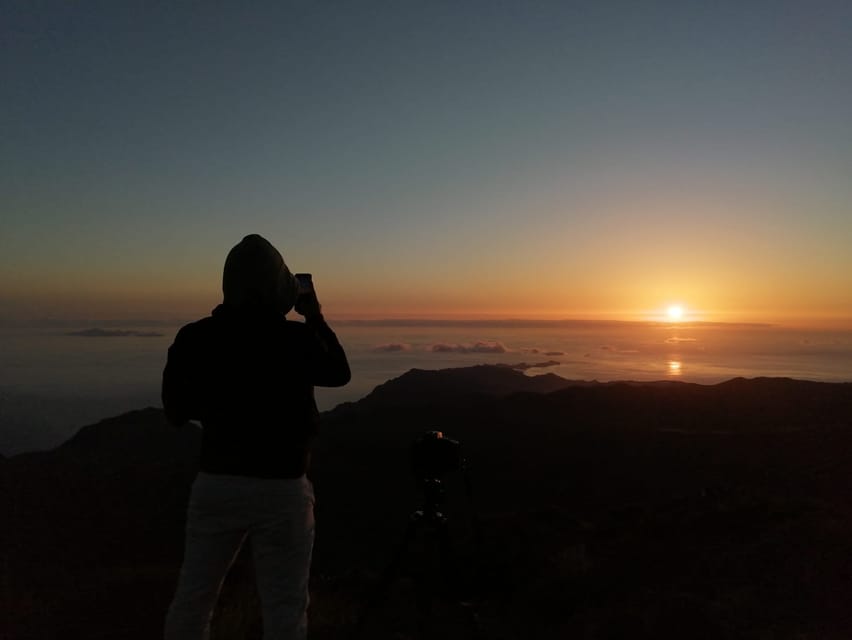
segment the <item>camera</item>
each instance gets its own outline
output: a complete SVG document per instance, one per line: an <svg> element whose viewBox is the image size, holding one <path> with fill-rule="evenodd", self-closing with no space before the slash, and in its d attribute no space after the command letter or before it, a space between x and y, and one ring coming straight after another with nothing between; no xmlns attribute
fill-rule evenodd
<svg viewBox="0 0 852 640"><path fill-rule="evenodd" d="M441 431L429 431L420 436L412 446L412 468L416 477L423 480L438 479L447 473L462 470L464 463L461 453L460 442L445 437Z"/></svg>

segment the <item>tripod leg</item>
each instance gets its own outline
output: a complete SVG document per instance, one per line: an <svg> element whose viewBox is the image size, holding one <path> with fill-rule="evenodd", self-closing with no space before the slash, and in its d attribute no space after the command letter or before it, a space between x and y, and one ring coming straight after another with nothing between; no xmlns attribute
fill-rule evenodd
<svg viewBox="0 0 852 640"><path fill-rule="evenodd" d="M436 521L433 516L426 525L423 552L420 569L416 582L416 590L419 637L423 639L432 637L433 603L435 596L443 586L443 567L444 545L440 531L441 521Z"/></svg>
<svg viewBox="0 0 852 640"><path fill-rule="evenodd" d="M482 633L478 614L473 604L466 599L467 595L462 581L462 577L449 531L447 520L443 520L436 530L440 552L440 575L446 599L470 627L470 639L477 639L482 637Z"/></svg>
<svg viewBox="0 0 852 640"><path fill-rule="evenodd" d="M411 544L417 532L420 516L416 513L411 516L401 541L391 560L383 572L376 587L367 599L366 603L356 622L352 636L353 640L361 637L364 628L370 616L386 597L388 591L393 582L400 577L402 567L410 549Z"/></svg>
<svg viewBox="0 0 852 640"><path fill-rule="evenodd" d="M421 640L442 638L441 623L435 616L435 605L439 600L445 603L473 629L478 628L478 623L471 607L461 601L459 573L446 517L439 513L433 513L426 520L423 541L424 545L421 560L421 572L416 583L417 592L418 636ZM475 631L471 631L471 638L478 637Z"/></svg>

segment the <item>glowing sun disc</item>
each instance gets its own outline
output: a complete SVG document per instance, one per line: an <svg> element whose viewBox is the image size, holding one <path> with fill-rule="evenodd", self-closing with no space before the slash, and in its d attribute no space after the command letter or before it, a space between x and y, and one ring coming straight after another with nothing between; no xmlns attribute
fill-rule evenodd
<svg viewBox="0 0 852 640"><path fill-rule="evenodd" d="M680 321L683 317L684 313L683 307L678 305L673 305L667 308L667 315L669 319L674 322Z"/></svg>

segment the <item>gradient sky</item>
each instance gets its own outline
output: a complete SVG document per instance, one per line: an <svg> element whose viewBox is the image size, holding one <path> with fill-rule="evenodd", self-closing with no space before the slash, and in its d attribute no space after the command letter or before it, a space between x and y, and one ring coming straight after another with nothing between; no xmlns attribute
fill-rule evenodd
<svg viewBox="0 0 852 640"><path fill-rule="evenodd" d="M127 318L185 318L206 312L220 300L221 266L228 249L247 233L261 233L278 246L293 271L311 271L328 315L336 317L467 316L641 318L660 314L670 303L683 303L690 319L852 323L852 2L842 1L505 2L424 1L342 2L327 0L265 3L27 2L0 3L0 323Z"/></svg>

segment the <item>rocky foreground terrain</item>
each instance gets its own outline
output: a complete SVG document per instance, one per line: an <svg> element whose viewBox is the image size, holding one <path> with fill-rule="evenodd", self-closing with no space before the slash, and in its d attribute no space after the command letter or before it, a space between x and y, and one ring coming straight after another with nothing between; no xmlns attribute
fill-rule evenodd
<svg viewBox="0 0 852 640"><path fill-rule="evenodd" d="M778 379L738 379L712 386L677 383L583 383L550 376L528 376L506 367L483 366L439 371L412 371L375 389L368 397L326 413L311 472L316 488L318 529L312 586L311 638L329 638L577 638L840 639L852 635L852 386ZM171 429L157 408L147 408L87 426L57 449L0 459L0 639L158 638L182 556L183 516L200 441L199 428ZM424 502L411 463L411 443L431 429L458 440L469 470L443 474L452 554L443 572L423 530L397 555L409 518ZM214 638L260 638L261 628L248 553L240 556L227 580L214 621ZM402 559L398 571L387 572L394 557Z"/></svg>

